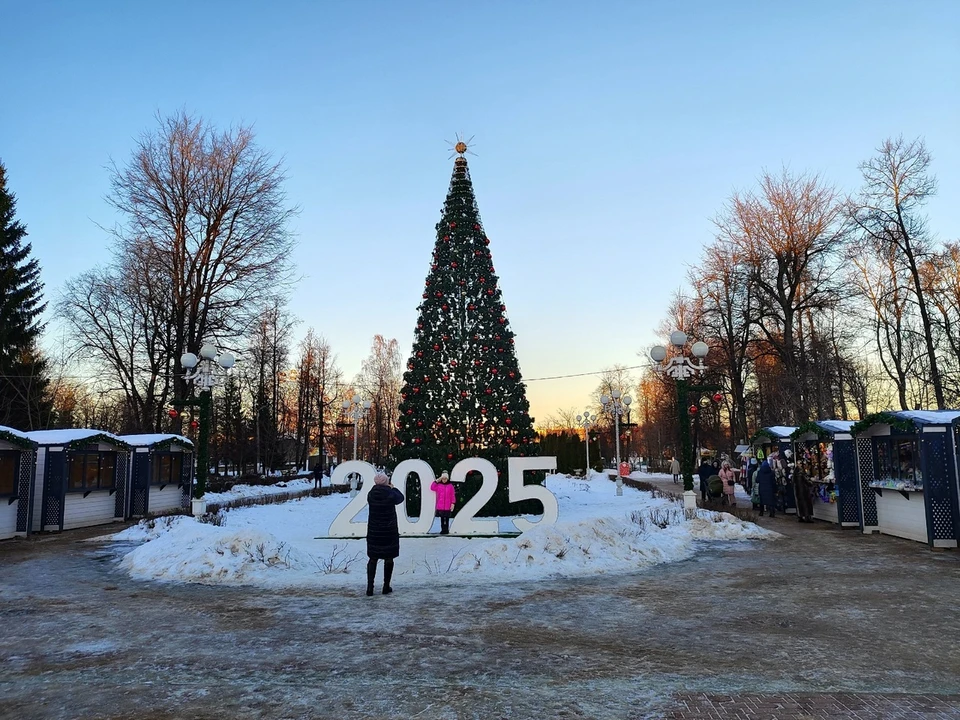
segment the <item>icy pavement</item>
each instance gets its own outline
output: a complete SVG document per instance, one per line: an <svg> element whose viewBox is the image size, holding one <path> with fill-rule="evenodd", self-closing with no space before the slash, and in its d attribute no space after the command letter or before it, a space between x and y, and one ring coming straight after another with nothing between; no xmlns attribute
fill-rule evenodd
<svg viewBox="0 0 960 720"><path fill-rule="evenodd" d="M931 697L927 705L960 714L960 705L944 696L960 693L960 614L951 611L960 593L960 554L934 553L921 544L777 519L763 524L785 535L780 540L711 543L685 561L653 565L640 572L473 583L467 574L446 585L396 583L394 595L364 598L361 586L276 589L131 580L109 546L75 542L83 532L0 543L0 717L20 720L234 718L359 720L365 718L531 719L740 717L720 712L724 702L751 703L755 718L803 717L796 709L772 710L783 699L811 693L821 700L851 694L867 711L835 717L884 718L891 692ZM674 714L679 700L689 701L687 714Z"/></svg>

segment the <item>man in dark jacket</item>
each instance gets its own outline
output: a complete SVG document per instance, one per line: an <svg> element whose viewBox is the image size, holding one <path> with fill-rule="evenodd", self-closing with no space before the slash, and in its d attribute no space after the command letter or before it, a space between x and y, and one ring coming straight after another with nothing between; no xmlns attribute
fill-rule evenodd
<svg viewBox="0 0 960 720"><path fill-rule="evenodd" d="M382 594L392 593L391 581L394 565L394 560L399 554L399 533L396 506L404 502L404 495L394 487L385 473L381 472L374 477L374 484L367 496L369 510L366 536L368 560L367 569L367 596L372 596L378 560L384 559L384 580Z"/></svg>
<svg viewBox="0 0 960 720"><path fill-rule="evenodd" d="M700 482L700 490L703 504L707 503L708 485L710 477L718 474L717 468L706 458L704 458L698 470L698 474Z"/></svg>
<svg viewBox="0 0 960 720"><path fill-rule="evenodd" d="M779 460L779 452L773 449L760 466L756 473L755 480L758 486L761 504L760 515L764 515L764 509L769 510L770 518L775 517L776 501L776 483L774 466Z"/></svg>

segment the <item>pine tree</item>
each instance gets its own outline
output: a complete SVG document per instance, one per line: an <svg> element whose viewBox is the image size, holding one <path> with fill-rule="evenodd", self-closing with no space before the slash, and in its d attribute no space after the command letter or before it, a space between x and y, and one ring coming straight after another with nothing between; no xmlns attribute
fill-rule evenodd
<svg viewBox="0 0 960 720"><path fill-rule="evenodd" d="M38 342L42 329L39 319L46 305L42 300L42 287L39 262L31 256L31 244L23 240L27 234L25 227L15 219L15 198L7 189L6 168L0 162L0 423L25 430L36 429L43 426L43 417L49 414L50 401L47 395L47 364L39 352Z"/></svg>
<svg viewBox="0 0 960 720"><path fill-rule="evenodd" d="M481 221L464 152L466 148L461 142L441 218L436 227L436 242L415 330L413 350L404 375L393 463L416 457L427 461L437 474L469 456L490 459L500 474L497 492L480 515L537 511L539 504L533 503L533 509L507 505L506 461L509 456L531 456L539 452L514 346L514 334L510 329L487 239ZM459 506L481 486L479 475L471 475L459 495ZM409 512L419 512L418 483L408 483Z"/></svg>

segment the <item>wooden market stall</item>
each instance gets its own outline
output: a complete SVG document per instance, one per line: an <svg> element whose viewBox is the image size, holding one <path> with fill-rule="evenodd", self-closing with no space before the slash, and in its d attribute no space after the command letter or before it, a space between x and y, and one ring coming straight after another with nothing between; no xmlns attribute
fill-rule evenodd
<svg viewBox="0 0 960 720"><path fill-rule="evenodd" d="M844 527L860 527L860 495L857 482L856 455L851 430L855 422L839 420L825 420L805 423L792 433L794 459L796 463L801 463L809 475L814 487L813 500L813 518L838 524Z"/></svg>
<svg viewBox="0 0 960 720"><path fill-rule="evenodd" d="M37 457L29 524L30 531L63 530L118 521L125 519L128 484L127 466L130 447L112 433L91 429L66 429L28 432L27 437L37 444Z"/></svg>
<svg viewBox="0 0 960 720"><path fill-rule="evenodd" d="M864 532L878 532L926 543L932 547L956 547L960 536L960 510L958 506L958 483L957 458L960 411L925 411L921 410L874 414L856 423L852 429L856 442L859 486L862 510L861 526Z"/></svg>
<svg viewBox="0 0 960 720"><path fill-rule="evenodd" d="M787 450L792 450L791 434L798 429L794 426L772 426L759 429L750 442L753 454L760 464L773 449L779 450L782 458ZM790 514L796 514L796 506L792 484L787 477L783 488L784 512Z"/></svg>
<svg viewBox="0 0 960 720"><path fill-rule="evenodd" d="M190 508L191 481L193 477L194 443L186 437L172 434L142 434L120 436L120 440L132 447L129 499L125 513L126 517L142 517L147 514Z"/></svg>
<svg viewBox="0 0 960 720"><path fill-rule="evenodd" d="M0 540L28 534L28 523L32 486L34 477L36 445L26 434L5 426L0 426Z"/></svg>

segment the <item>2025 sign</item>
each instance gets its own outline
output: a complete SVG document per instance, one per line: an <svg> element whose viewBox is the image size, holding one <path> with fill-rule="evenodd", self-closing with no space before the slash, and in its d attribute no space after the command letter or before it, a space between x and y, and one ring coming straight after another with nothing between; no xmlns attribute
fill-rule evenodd
<svg viewBox="0 0 960 720"><path fill-rule="evenodd" d="M498 484L497 470L491 462L482 458L467 458L457 463L449 475L451 483L463 483L470 472L479 472L483 478L480 489L454 516L450 528L452 535L495 535L500 531L497 519L476 519L476 514L493 496ZM557 457L508 457L508 496L510 504L530 500L539 500L545 509L542 516L536 523L521 517L513 518L514 526L522 532L536 525L553 525L558 519L558 503L555 495L543 485L524 485L523 474L528 471L554 471ZM363 479L362 489L343 509L332 522L329 531L329 537L365 537L367 531L366 522L353 522L354 518L367 506L367 494L374 483L376 469L368 463L361 461L347 461L337 466L331 479L331 484L346 484L348 475L357 474ZM421 513L419 518L411 519L406 515L405 503L397 506L399 531L401 535L422 535L430 533L435 517L435 493L430 486L437 479L430 465L424 460L412 459L399 462L393 473L394 477L405 478L410 474L417 474L420 483ZM405 482L400 482L397 488L405 494Z"/></svg>

